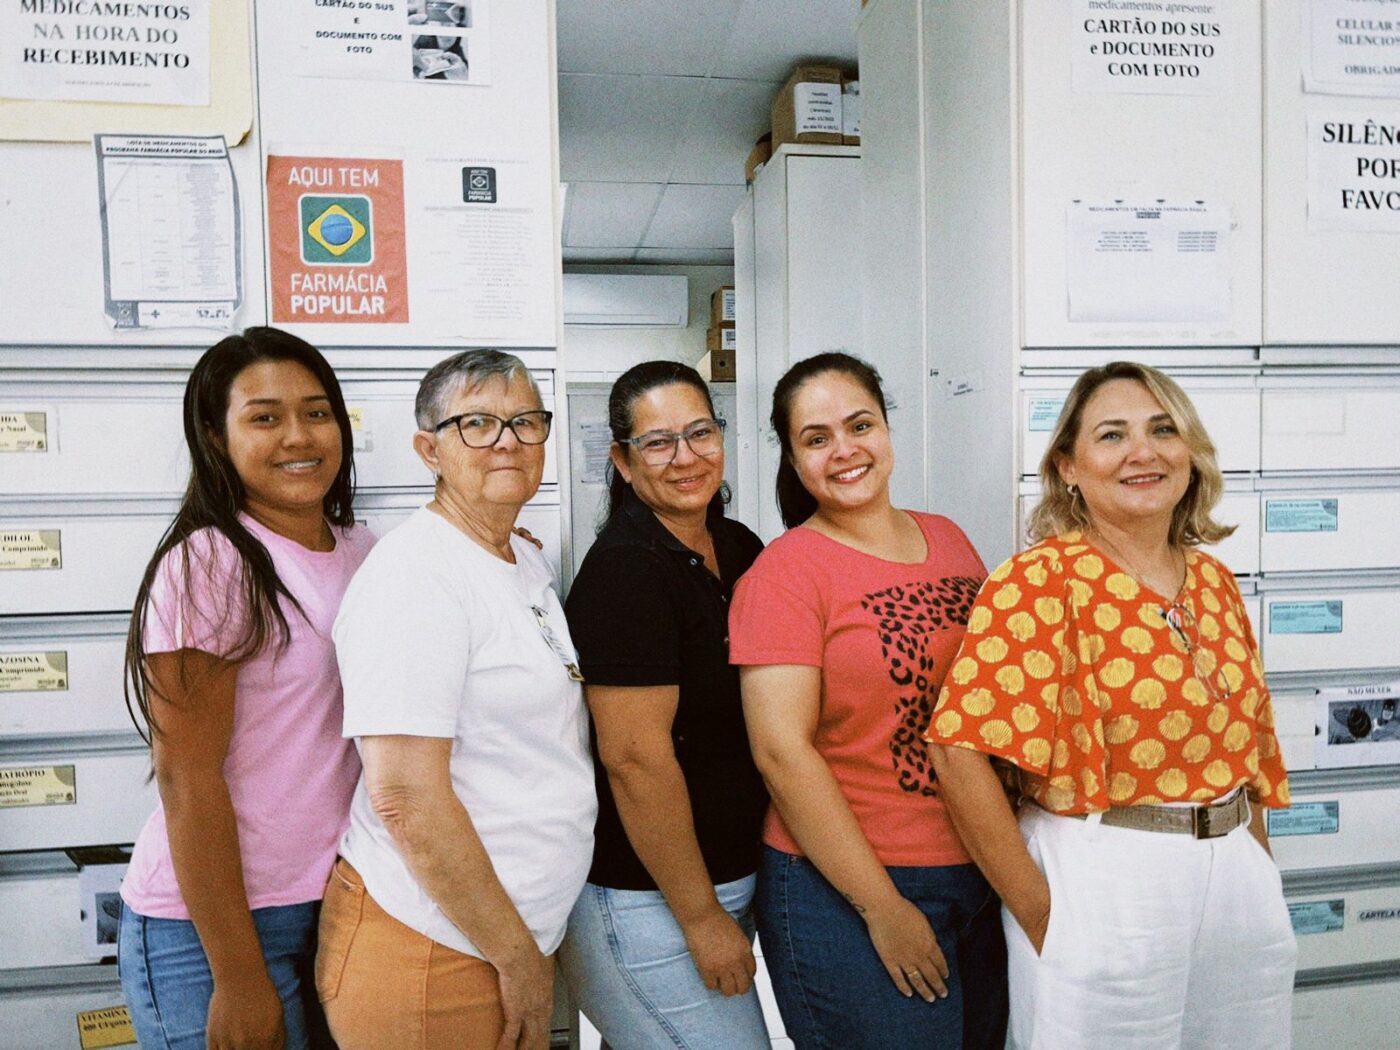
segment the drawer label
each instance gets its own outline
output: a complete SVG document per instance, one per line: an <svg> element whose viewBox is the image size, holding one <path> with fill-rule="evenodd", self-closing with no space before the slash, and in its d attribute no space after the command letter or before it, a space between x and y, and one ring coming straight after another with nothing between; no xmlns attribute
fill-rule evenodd
<svg viewBox="0 0 1400 1050"><path fill-rule="evenodd" d="M347 405L346 407L350 422L352 435L353 449L358 452L373 451L372 433L366 423L366 410L364 406L356 405Z"/></svg>
<svg viewBox="0 0 1400 1050"><path fill-rule="evenodd" d="M1387 921L1400 919L1400 907L1386 907L1382 908L1372 908L1363 910L1358 913L1357 919L1359 923L1379 921Z"/></svg>
<svg viewBox="0 0 1400 1050"><path fill-rule="evenodd" d="M53 766L0 767L0 808L66 805L76 804L76 774L74 765Z"/></svg>
<svg viewBox="0 0 1400 1050"><path fill-rule="evenodd" d="M1339 805L1337 801L1295 803L1285 809L1272 809L1266 811L1267 832L1270 837L1306 836L1324 834L1336 834L1340 831Z"/></svg>
<svg viewBox="0 0 1400 1050"><path fill-rule="evenodd" d="M48 430L48 412L12 412L0 411L0 453L48 452L50 444Z"/></svg>
<svg viewBox="0 0 1400 1050"><path fill-rule="evenodd" d="M1028 412L1028 431L1033 432L1052 432L1065 403L1065 397L1037 397L1030 400Z"/></svg>
<svg viewBox="0 0 1400 1050"><path fill-rule="evenodd" d="M1289 499L1289 500L1265 500L1265 531L1277 533L1309 533L1338 531L1338 499Z"/></svg>
<svg viewBox="0 0 1400 1050"><path fill-rule="evenodd" d="M1344 928L1345 899L1332 900L1305 902L1288 902L1288 908L1291 924L1296 935L1318 934L1339 931Z"/></svg>
<svg viewBox="0 0 1400 1050"><path fill-rule="evenodd" d="M1273 634L1330 634L1341 633L1343 628L1343 602L1339 600L1268 603L1269 620L1268 633Z"/></svg>
<svg viewBox="0 0 1400 1050"><path fill-rule="evenodd" d="M23 692L64 691L68 689L67 652L0 653L0 693Z"/></svg>
<svg viewBox="0 0 1400 1050"><path fill-rule="evenodd" d="M101 1050L112 1047L135 1045L137 1040L127 1006L114 1006L107 1008L81 1012L76 1015L81 1050Z"/></svg>
<svg viewBox="0 0 1400 1050"><path fill-rule="evenodd" d="M56 530L0 531L0 570L60 569L62 565L61 550L61 530Z"/></svg>

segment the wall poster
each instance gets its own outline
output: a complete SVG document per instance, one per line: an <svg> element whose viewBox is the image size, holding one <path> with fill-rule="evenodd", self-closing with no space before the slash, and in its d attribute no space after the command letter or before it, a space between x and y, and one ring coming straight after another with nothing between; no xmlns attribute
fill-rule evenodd
<svg viewBox="0 0 1400 1050"><path fill-rule="evenodd" d="M491 78L490 0L296 0L301 6L302 73L306 76L458 84L488 84Z"/></svg>
<svg viewBox="0 0 1400 1050"><path fill-rule="evenodd" d="M1310 232L1348 231L1359 232L1400 233L1400 113L1388 112L1369 114L1355 111L1333 114L1314 112L1308 116L1308 188L1307 227Z"/></svg>
<svg viewBox="0 0 1400 1050"><path fill-rule="evenodd" d="M1236 58L1249 33L1258 31L1245 17L1247 6L1227 0L1199 0L1188 5L1097 0L1075 0L1072 6L1071 47L1072 80L1074 92L1185 95L1223 95L1229 92Z"/></svg>
<svg viewBox="0 0 1400 1050"><path fill-rule="evenodd" d="M1305 90L1312 93L1382 97L1400 97L1400 5L1391 0L1306 0L1303 15L1303 77Z"/></svg>

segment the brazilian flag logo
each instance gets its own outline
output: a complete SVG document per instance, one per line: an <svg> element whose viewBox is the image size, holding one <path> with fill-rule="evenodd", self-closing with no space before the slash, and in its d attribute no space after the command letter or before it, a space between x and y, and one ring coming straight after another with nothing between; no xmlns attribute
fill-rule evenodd
<svg viewBox="0 0 1400 1050"><path fill-rule="evenodd" d="M327 196L305 195L300 198L301 254L304 264L323 264L363 265L373 261L373 245L370 198L362 196Z"/></svg>

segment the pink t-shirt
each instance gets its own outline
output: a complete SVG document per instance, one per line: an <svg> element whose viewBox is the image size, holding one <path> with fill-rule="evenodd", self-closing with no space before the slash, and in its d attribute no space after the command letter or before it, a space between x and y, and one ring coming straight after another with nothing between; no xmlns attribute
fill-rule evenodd
<svg viewBox="0 0 1400 1050"><path fill-rule="evenodd" d="M922 737L944 677L958 649L974 598L986 574L981 560L962 531L945 517L910 512L925 534L929 553L922 564L902 564L858 552L806 526L791 529L768 546L736 587L730 615L730 661L739 665L798 665L820 667L822 683L815 747L830 767L863 832L881 863L887 866L937 866L966 863L970 860L939 797ZM793 855L803 854L772 805L762 835L766 844Z"/></svg>
<svg viewBox="0 0 1400 1050"><path fill-rule="evenodd" d="M236 818L244 880L250 909L320 900L348 818L348 806L361 768L352 743L341 736L342 694L331 628L347 585L375 541L368 528L334 529L336 548L329 552L313 552L242 515L239 519L268 550L281 581L302 606L305 618L283 598L282 606L290 631L290 643L280 652L275 641L240 665L236 678L234 723L224 770ZM152 586L144 644L148 653L193 649L226 656L236 644L248 610L239 607L241 569L236 552L222 532L205 528L163 559ZM190 918L175 877L163 808L159 804L139 835L122 887L123 900L135 911L150 918ZM183 569L187 553L191 563L187 589Z"/></svg>

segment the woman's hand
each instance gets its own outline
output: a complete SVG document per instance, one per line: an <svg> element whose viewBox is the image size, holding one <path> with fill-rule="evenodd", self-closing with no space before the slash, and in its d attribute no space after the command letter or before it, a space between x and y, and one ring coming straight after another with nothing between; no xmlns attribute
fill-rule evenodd
<svg viewBox="0 0 1400 1050"><path fill-rule="evenodd" d="M538 550L543 550L543 545L542 541L535 537L529 530L522 526L518 525L512 528L512 532L527 542L532 543Z"/></svg>
<svg viewBox="0 0 1400 1050"><path fill-rule="evenodd" d="M901 896L896 896L887 903L871 908L864 916L872 942L891 979L902 994L907 997L917 994L928 1002L948 996L946 979L950 970L927 918L916 906Z"/></svg>
<svg viewBox="0 0 1400 1050"><path fill-rule="evenodd" d="M553 959L541 953L532 941L528 941L515 958L497 965L505 1025L496 1050L546 1050L550 1037L550 1023L553 1006Z"/></svg>
<svg viewBox="0 0 1400 1050"><path fill-rule="evenodd" d="M1041 954L1046 936L1050 917L1050 906L1048 902L1046 906L1037 916L1022 923L1019 917L1017 920L1021 925L1037 956Z"/></svg>
<svg viewBox="0 0 1400 1050"><path fill-rule="evenodd" d="M215 980L206 1023L206 1045L209 1050L282 1050L285 1042L284 1013L283 1004L265 969L258 967L259 971L240 981Z"/></svg>
<svg viewBox="0 0 1400 1050"><path fill-rule="evenodd" d="M696 919L682 923L682 928L693 962L707 988L719 991L726 996L743 995L749 991L756 969L756 963L749 940L732 916L716 903L715 907Z"/></svg>

